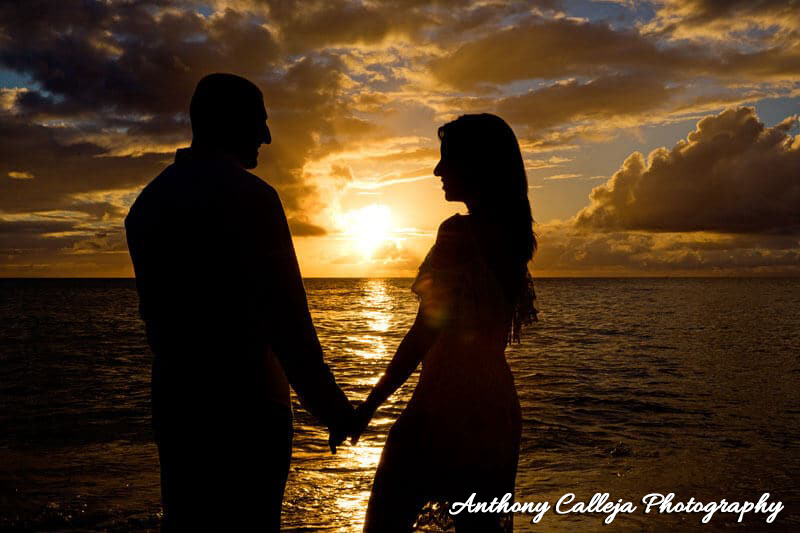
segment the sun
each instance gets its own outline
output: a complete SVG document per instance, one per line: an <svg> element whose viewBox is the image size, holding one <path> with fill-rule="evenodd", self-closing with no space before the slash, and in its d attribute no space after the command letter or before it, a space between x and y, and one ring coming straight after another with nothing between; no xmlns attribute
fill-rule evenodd
<svg viewBox="0 0 800 533"><path fill-rule="evenodd" d="M342 219L345 232L352 241L355 249L366 259L371 259L378 248L389 241L392 223L391 216L391 211L388 206L380 204L372 204L362 208L353 210L343 214Z"/></svg>

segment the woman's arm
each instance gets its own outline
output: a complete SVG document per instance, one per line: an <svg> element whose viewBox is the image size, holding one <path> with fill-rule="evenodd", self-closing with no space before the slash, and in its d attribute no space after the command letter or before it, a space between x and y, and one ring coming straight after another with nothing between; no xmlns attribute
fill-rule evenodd
<svg viewBox="0 0 800 533"><path fill-rule="evenodd" d="M361 434L365 430L378 407L390 397L404 383L417 367L424 356L431 347L438 337L439 331L424 315L421 306L414 323L401 342L395 354L381 378L373 388L365 402L357 408L356 419L351 436L353 443L357 442Z"/></svg>
<svg viewBox="0 0 800 533"><path fill-rule="evenodd" d="M462 263L467 218L455 214L441 224L438 231L436 241L420 267L420 271L411 288L422 300L414 323L402 341L383 375L373 388L365 402L357 408L353 429L351 434L354 445L380 405L388 399L411 375L437 339L441 330L449 320L450 302L448 283L436 283L434 272L437 268L447 271Z"/></svg>

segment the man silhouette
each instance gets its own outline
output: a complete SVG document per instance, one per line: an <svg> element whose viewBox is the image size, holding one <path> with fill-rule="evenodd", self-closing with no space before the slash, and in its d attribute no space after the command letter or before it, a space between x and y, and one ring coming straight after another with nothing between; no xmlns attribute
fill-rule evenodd
<svg viewBox="0 0 800 533"><path fill-rule="evenodd" d="M294 388L306 408L331 430L331 451L352 424L353 409L325 364L310 314L285 214L278 195L270 185L245 170L256 167L260 144L272 142L261 91L248 80L229 74L211 74L198 82L189 108L193 134L192 147L178 150L175 161L143 189L126 218L127 239L136 275L141 314L154 355L152 381L153 426L161 464L163 530L279 531L282 499L291 455L292 423L288 384Z"/></svg>

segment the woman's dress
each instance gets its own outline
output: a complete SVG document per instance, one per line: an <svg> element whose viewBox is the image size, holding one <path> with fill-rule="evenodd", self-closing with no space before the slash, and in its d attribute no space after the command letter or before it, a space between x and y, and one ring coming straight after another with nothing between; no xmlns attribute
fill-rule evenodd
<svg viewBox="0 0 800 533"><path fill-rule="evenodd" d="M404 531L409 520L413 521L422 504L429 500L466 501L473 492L476 502L491 501L513 491L518 457L521 428L520 408L512 374L503 354L513 312L503 295L503 287L490 267L476 231L467 216L456 215L443 223L435 244L420 267L411 289L419 296L423 317L440 331L438 338L423 358L418 384L406 408L390 431L376 477L365 531ZM486 531L503 529L486 526ZM498 516L482 518L497 521Z"/></svg>

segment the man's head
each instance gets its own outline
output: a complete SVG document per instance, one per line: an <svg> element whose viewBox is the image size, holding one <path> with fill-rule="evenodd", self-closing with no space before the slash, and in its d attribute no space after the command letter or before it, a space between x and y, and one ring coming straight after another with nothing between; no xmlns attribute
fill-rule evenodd
<svg viewBox="0 0 800 533"><path fill-rule="evenodd" d="M190 104L190 114L193 136L192 146L200 149L217 150L232 156L246 168L253 168L257 165L258 151L261 144L269 144L271 140L270 132L266 124L267 116L261 91L250 81L236 75L224 73L215 73L202 78L197 85Z"/></svg>

